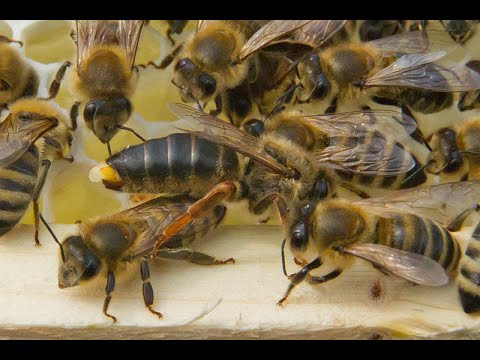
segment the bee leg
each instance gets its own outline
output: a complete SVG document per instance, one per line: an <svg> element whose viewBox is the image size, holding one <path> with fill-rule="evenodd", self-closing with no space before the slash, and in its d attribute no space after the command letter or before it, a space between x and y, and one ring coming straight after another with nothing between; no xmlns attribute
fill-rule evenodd
<svg viewBox="0 0 480 360"><path fill-rule="evenodd" d="M236 192L237 188L234 182L228 181L229 182L224 182L217 185L212 189L203 197L190 206L187 210L186 213L178 217L166 227L156 242L153 251L153 257L155 257L161 246L171 237L179 232L193 220L202 217L213 209L216 205L220 204L223 200L232 195Z"/></svg>
<svg viewBox="0 0 480 360"><path fill-rule="evenodd" d="M289 276L291 282L283 298L281 299L277 302L277 306L283 306L283 304L287 299L294 287L303 281L311 270L318 268L322 265L322 262L320 258L317 258L305 266L298 272Z"/></svg>
<svg viewBox="0 0 480 360"><path fill-rule="evenodd" d="M143 283L143 296L145 305L150 312L156 315L160 318L164 316L159 312L155 311L152 307L154 300L154 296L153 289L151 283L147 280L150 278L150 274L148 261L145 257L141 261L140 270Z"/></svg>
<svg viewBox="0 0 480 360"><path fill-rule="evenodd" d="M216 96L214 100L215 102L216 109L210 111L210 115L217 116L222 112L223 106L222 98L220 94Z"/></svg>
<svg viewBox="0 0 480 360"><path fill-rule="evenodd" d="M175 42L173 38L172 37L172 31L170 27L167 31L166 36L167 34L167 37L170 41L172 46L176 45L175 44Z"/></svg>
<svg viewBox="0 0 480 360"><path fill-rule="evenodd" d="M115 276L113 272L114 271L109 270L108 273L107 278L107 282L105 290L106 292L106 297L104 301L103 310L103 314L112 319L115 324L117 322L117 318L111 314L107 313L108 307L112 297L111 294L114 291L115 287Z"/></svg>
<svg viewBox="0 0 480 360"><path fill-rule="evenodd" d="M335 96L332 100L329 106L325 111L325 114L332 114L336 113L338 104L338 96Z"/></svg>
<svg viewBox="0 0 480 360"><path fill-rule="evenodd" d="M170 249L167 251L162 250L158 252L157 257L167 258L174 260L182 260L190 262L195 264L202 265L221 265L230 263L235 264L235 259L231 258L224 260L219 260L209 255L191 250L192 249L181 248L183 249Z"/></svg>
<svg viewBox="0 0 480 360"><path fill-rule="evenodd" d="M283 104L287 104L291 101L293 96L296 89L304 86L300 83L296 85L293 81L285 92L278 98L274 101L275 108L271 111L270 116L274 115L275 114L280 111Z"/></svg>
<svg viewBox="0 0 480 360"><path fill-rule="evenodd" d="M17 43L22 47L23 47L23 43L22 41L14 40L11 39L5 36L1 35L0 36L0 42Z"/></svg>
<svg viewBox="0 0 480 360"><path fill-rule="evenodd" d="M40 215L38 203L39 196L44 185L46 180L47 175L51 165L51 161L47 160L43 160L41 166L42 164L42 171L40 175L33 193L33 207L34 215L35 235L34 237L35 241L35 245L37 246L41 245L39 238L39 223Z"/></svg>
<svg viewBox="0 0 480 360"><path fill-rule="evenodd" d="M307 274L308 280L307 280L310 284L315 285L321 284L334 279L341 275L342 271L341 269L336 269L334 270L328 274L323 276L312 276L309 274Z"/></svg>
<svg viewBox="0 0 480 360"><path fill-rule="evenodd" d="M80 102L76 101L72 106L70 111L71 129L72 130L76 130L77 128L77 121Z"/></svg>
<svg viewBox="0 0 480 360"><path fill-rule="evenodd" d="M170 65L176 57L183 47L183 43L182 43L176 47L170 54L165 57L159 65L157 65L152 61L148 62L146 65L144 64L137 65L137 67L145 68L149 66L152 66L157 69L164 69Z"/></svg>
<svg viewBox="0 0 480 360"><path fill-rule="evenodd" d="M421 144L425 145L429 151L433 151L432 150L426 138L418 126L417 126L416 130L412 133L410 135L414 140ZM401 108L402 113L406 115L411 118L418 124L418 122L416 118L415 118L413 114L407 106L402 105Z"/></svg>
<svg viewBox="0 0 480 360"><path fill-rule="evenodd" d="M49 93L49 97L44 100L49 100L55 98L58 93L60 86L61 83L63 79L67 68L71 65L71 61L67 61L62 64L62 65L57 72L54 79L51 84L50 86Z"/></svg>
<svg viewBox="0 0 480 360"><path fill-rule="evenodd" d="M366 193L350 184L346 183L338 184L345 189L354 193L363 199L368 198L371 196Z"/></svg>
<svg viewBox="0 0 480 360"><path fill-rule="evenodd" d="M480 213L480 204L476 204L464 210L451 221L451 222L447 227L448 230L453 232L458 231L459 231L463 223L468 216L474 211L476 211Z"/></svg>
<svg viewBox="0 0 480 360"><path fill-rule="evenodd" d="M387 276L391 274L390 273L382 267L380 265L372 263L372 266L377 270L381 272L382 274Z"/></svg>

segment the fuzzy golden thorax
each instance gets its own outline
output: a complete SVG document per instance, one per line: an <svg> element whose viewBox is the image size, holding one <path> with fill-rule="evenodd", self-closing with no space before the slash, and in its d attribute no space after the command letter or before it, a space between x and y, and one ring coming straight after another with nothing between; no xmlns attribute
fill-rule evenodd
<svg viewBox="0 0 480 360"><path fill-rule="evenodd" d="M52 101L41 100L34 98L23 98L10 105L9 109L14 116L25 112L34 114L39 117L48 117L57 119L58 123L57 126L43 134L35 143L39 151L40 160L48 160L53 161L64 158L70 150L71 143L73 138L70 130L67 125L67 119L58 106Z"/></svg>
<svg viewBox="0 0 480 360"><path fill-rule="evenodd" d="M185 42L174 71L173 82L182 89L181 94L185 101L191 101L189 94L197 100L207 101L226 90L238 86L246 80L250 64L249 60L233 65L241 48L246 41L245 28L232 21L214 21L209 24L193 35ZM204 88L200 76L209 75L216 81L214 92L208 91ZM191 62L185 62L186 58ZM187 64L189 66L181 66Z"/></svg>
<svg viewBox="0 0 480 360"><path fill-rule="evenodd" d="M88 54L81 64L79 68L75 67L70 73L70 84L71 90L79 101L84 102L93 99L107 99L115 95L121 95L128 98L132 96L135 87L136 77L132 75L132 70L123 51L120 47L111 45L107 46L96 45L91 47Z"/></svg>
<svg viewBox="0 0 480 360"><path fill-rule="evenodd" d="M265 122L265 129L266 133L281 137L289 140L300 146L310 151L312 150L319 151L323 149L329 145L329 138L326 134L322 132L316 127L309 124L303 113L295 110L293 111L283 111L279 113Z"/></svg>
<svg viewBox="0 0 480 360"><path fill-rule="evenodd" d="M252 162L247 166L247 173L244 180L248 188L249 194L249 206L251 211L256 214L262 213L268 204L259 204L269 196L274 194L278 194L288 201L296 199L304 199L309 196L314 186L319 170L313 154L289 140L280 137L269 135L264 135L259 142L259 146L263 151L288 168L295 169L299 175L299 179L288 178L274 172L263 165Z"/></svg>
<svg viewBox="0 0 480 360"><path fill-rule="evenodd" d="M0 89L4 89L0 91L0 104L5 104L16 100L22 96L27 95L35 96L37 92L38 82L38 77L34 70L22 57L18 52L18 51L6 43L0 41L0 80L2 83ZM29 87L32 89L27 89Z"/></svg>

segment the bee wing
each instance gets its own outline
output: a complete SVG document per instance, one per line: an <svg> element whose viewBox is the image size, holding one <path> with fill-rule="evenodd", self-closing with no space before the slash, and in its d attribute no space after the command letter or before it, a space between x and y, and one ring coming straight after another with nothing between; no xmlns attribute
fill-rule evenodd
<svg viewBox="0 0 480 360"><path fill-rule="evenodd" d="M366 111L357 111L334 114L322 115L308 115L299 117L305 122L331 137L340 136L346 136L350 137L361 136L371 132L379 132L383 134L395 134L395 138L404 137L414 132L417 127L416 121L410 117L398 111L384 110L370 110Z"/></svg>
<svg viewBox="0 0 480 360"><path fill-rule="evenodd" d="M269 45L276 43L280 39L313 21L314 20L272 20L258 30L244 45L239 52L238 59L242 60L263 48Z"/></svg>
<svg viewBox="0 0 480 360"><path fill-rule="evenodd" d="M14 121L13 116L10 114L0 125L0 167L5 167L21 157L38 138L44 133L50 129L56 124L50 119L41 120L27 123Z"/></svg>
<svg viewBox="0 0 480 360"><path fill-rule="evenodd" d="M295 176L293 170L289 169L270 157L261 153L258 147L258 139L232 125L221 120L209 114L197 110L185 104L176 104L170 103L169 107L172 112L180 118L188 121L180 123L186 128L176 127L181 130L189 133L193 135L232 149L266 166L275 172L283 175L287 177L291 177Z"/></svg>
<svg viewBox="0 0 480 360"><path fill-rule="evenodd" d="M292 41L308 45L314 48L320 47L344 26L347 20L314 20L294 32L292 37Z"/></svg>
<svg viewBox="0 0 480 360"><path fill-rule="evenodd" d="M388 141L380 135L372 134L367 141L362 137L355 139L349 139L348 145L342 146L330 146L323 150L315 158L320 162L331 163L334 167L350 172L366 175L375 175L392 176L404 173L409 171L414 167L416 163L413 157L401 147L393 143Z"/></svg>
<svg viewBox="0 0 480 360"><path fill-rule="evenodd" d="M196 32L198 32L205 28L209 21L210 20L198 20L196 30Z"/></svg>
<svg viewBox="0 0 480 360"><path fill-rule="evenodd" d="M440 50L451 52L454 48L458 47L444 31L428 31L427 36L421 31L412 31L414 32L403 33L367 42L367 45L374 48L383 54L387 55L404 54L416 54L430 52Z"/></svg>
<svg viewBox="0 0 480 360"><path fill-rule="evenodd" d="M156 241L166 227L179 216L184 214L186 207L194 203L195 200L185 196L175 197L160 197L150 200L124 212L130 219L143 221L147 223L147 228L131 250L130 259L140 256L143 256L151 253ZM217 225L218 219L211 216L210 217L200 218L192 221L190 225L181 230L177 235L181 237L189 237L199 233L204 233L210 229L212 229Z"/></svg>
<svg viewBox="0 0 480 360"><path fill-rule="evenodd" d="M355 202L355 204L382 217L389 217L399 213L397 212L412 213L439 222L445 226L449 225L453 219L464 211L480 203L480 181L471 180L452 183L448 183L412 189L400 190L385 196L365 199Z"/></svg>
<svg viewBox="0 0 480 360"><path fill-rule="evenodd" d="M124 50L131 67L135 66L134 65L136 54L141 33L144 24L144 20L119 20L118 33L118 39L120 47Z"/></svg>
<svg viewBox="0 0 480 360"><path fill-rule="evenodd" d="M443 50L438 52L423 54L405 55L390 65L376 73L365 81L366 87L377 86L398 86L410 88L417 88L431 90L439 92L464 91L470 91L480 89L480 74L462 64L447 62L442 62L441 64L431 63L447 55Z"/></svg>
<svg viewBox="0 0 480 360"><path fill-rule="evenodd" d="M79 68L82 62L88 54L91 47L95 45L99 45L118 44L124 51L129 63L133 66L141 30L144 22L143 20L76 20L77 30L77 67Z"/></svg>
<svg viewBox="0 0 480 360"><path fill-rule="evenodd" d="M449 279L443 267L432 259L422 255L408 252L390 247L377 244L355 244L343 248L344 252L357 257L361 258L381 267L405 279L421 285L432 286L442 286L447 284Z"/></svg>

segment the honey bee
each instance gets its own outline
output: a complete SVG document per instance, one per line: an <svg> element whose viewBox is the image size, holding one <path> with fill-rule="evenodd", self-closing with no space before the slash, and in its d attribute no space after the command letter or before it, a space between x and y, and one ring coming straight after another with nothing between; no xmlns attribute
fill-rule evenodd
<svg viewBox="0 0 480 360"><path fill-rule="evenodd" d="M295 76L293 71L296 59L306 52L304 50L318 47L325 43L345 24L346 20L275 20L268 22L260 20L200 20L195 33L190 38L180 45L158 65L150 63L161 69L167 67L174 59L179 58L175 63L172 83L179 88L183 102L195 102L201 108L213 99L217 108L210 113L217 115L224 110L231 122L238 126L252 111L254 101L263 113L277 97L288 89ZM268 47L271 51L264 51Z"/></svg>
<svg viewBox="0 0 480 360"><path fill-rule="evenodd" d="M430 32L427 38L421 30L408 33L400 34L363 43L348 43L329 47L319 52L311 54L298 64L297 69L299 82L296 86L297 101L302 102L331 98L327 113L337 112L337 103L358 103L363 106L370 100L382 104L403 107L426 114L437 112L450 106L453 101L452 92L470 91L480 89L480 75L462 64L448 62L444 58L452 47L451 40L445 39L442 32Z"/></svg>
<svg viewBox="0 0 480 360"><path fill-rule="evenodd" d="M128 121L132 112L132 105L129 99L134 92L136 79L133 75L134 63L139 40L144 21L140 20L77 20L74 39L77 46L76 67L70 73L70 83L72 91L78 100L73 105L71 111L72 126L76 129L76 120L80 105L84 103L83 117L88 128L92 130L100 141L107 144L109 154L111 154L110 141L119 130L128 130L144 141L142 137L133 130L123 125ZM60 82L70 62L66 62L60 69L55 82L50 89L50 97L54 97L59 90Z"/></svg>
<svg viewBox="0 0 480 360"><path fill-rule="evenodd" d="M432 150L428 157L426 170L429 172L435 174L441 173L448 178L465 180L469 179L473 180L480 179L480 118L475 118L464 122L454 127L448 127L440 129L431 136L430 145Z"/></svg>
<svg viewBox="0 0 480 360"><path fill-rule="evenodd" d="M463 44L472 37L475 31L475 27L479 20L441 20L442 25L454 41L458 43Z"/></svg>
<svg viewBox="0 0 480 360"><path fill-rule="evenodd" d="M473 210L479 210L480 190L480 181L465 181L422 188L405 190L383 197L367 199L351 203L341 199L335 199L302 206L293 214L288 238L291 251L303 266L301 270L290 276L290 284L284 297L277 303L282 306L294 287L306 279L312 284L324 283L338 277L357 257L368 261L383 273L391 273L417 284L431 286L443 286L449 282L449 277L456 278L459 267L459 294L466 313L480 310L480 291L478 287L478 272L474 275L472 265L478 264L479 260L476 252L472 252L462 257L462 249L455 237L454 232L459 230L463 222ZM335 266L334 270L324 276L313 276L309 272L322 266L325 261L331 261ZM309 262L303 256L308 250L313 250L316 258ZM469 247L477 249L474 244L471 239Z"/></svg>
<svg viewBox="0 0 480 360"><path fill-rule="evenodd" d="M39 82L37 73L30 64L26 62L24 58L17 52L17 50L10 46L10 43L18 43L24 45L19 41L12 40L0 35L0 113L10 103L22 97L36 96Z"/></svg>
<svg viewBox="0 0 480 360"><path fill-rule="evenodd" d="M102 164L94 170L107 188L128 192L183 193L199 199L185 215L165 229L165 237L172 235L190 220L224 200L231 201L247 199L251 213L261 215L272 205L276 205L284 222L288 203L312 198L319 199L334 196L337 185L358 193L361 197L366 195L350 183L356 174L372 179L363 182L372 186L393 188L415 186L414 180L410 183L403 183L406 175L416 167L416 160L398 143L388 141L380 132L395 129L401 139L401 128L406 133L416 126L413 120L402 116L399 112L379 111L346 114L335 116L300 116L292 117L272 119L272 129L265 127L265 132L255 136L215 117L182 104L171 104L171 110L184 121L185 127L176 127L190 134L173 134L166 138L149 140L145 143L124 149L107 160L107 165ZM417 171L415 181L425 175ZM237 153L243 155L244 159L239 158Z"/></svg>
<svg viewBox="0 0 480 360"><path fill-rule="evenodd" d="M71 162L73 158L68 158L64 155L69 151L72 141L72 134L67 125L65 117L55 103L37 98L23 98L9 105L10 114L0 125L0 236L12 229L21 219L33 199L34 222L35 228L35 245L41 245L38 237L39 229L39 220L43 222L56 241L58 241L40 212L38 200L52 162L59 159L64 159Z"/></svg>
<svg viewBox="0 0 480 360"><path fill-rule="evenodd" d="M58 273L58 284L60 288L75 287L102 278L106 279L106 296L102 312L116 323L116 317L108 313L108 308L115 286L116 275L124 273L133 265L140 267L140 273L143 283L143 296L145 305L150 312L161 318L162 314L156 311L152 307L154 300L153 288L149 280L150 276L149 264L147 258L153 247L156 238L178 215L183 213L194 201L187 197L160 197L113 215L97 217L78 223L78 235L70 236L63 241ZM191 250L188 246L217 226L225 214L225 206L217 205L199 218L193 221L162 247L156 256L174 260L183 260L202 265L214 265L234 263L234 259L218 260L211 256Z"/></svg>
<svg viewBox="0 0 480 360"><path fill-rule="evenodd" d="M460 111L466 111L480 108L480 90L476 90L474 91L466 92L462 93L458 102L457 106ZM480 61L476 60L467 62L466 66L480 74Z"/></svg>
<svg viewBox="0 0 480 360"><path fill-rule="evenodd" d="M359 37L362 42L366 42L394 35L400 33L404 32L406 24L406 20L366 20L360 25L359 32Z"/></svg>

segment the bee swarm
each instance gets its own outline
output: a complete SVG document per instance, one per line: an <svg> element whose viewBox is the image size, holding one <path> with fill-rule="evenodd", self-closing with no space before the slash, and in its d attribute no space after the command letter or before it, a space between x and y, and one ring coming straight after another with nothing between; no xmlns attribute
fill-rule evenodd
<svg viewBox="0 0 480 360"><path fill-rule="evenodd" d="M455 281L441 288L417 286L393 275L383 275L366 261L356 260L354 266L334 281L314 287L304 282L296 288L282 308L275 304L284 294L289 280L282 274L280 247L284 235L281 227L274 225L244 225L259 222L248 214L245 204L229 205L227 220L195 248L219 259L235 258L236 263L216 266L202 266L188 263L163 260L150 261L151 280L155 296L153 307L164 315L160 320L144 309L141 289L142 283L138 266L132 266L128 282L119 277L109 309L119 320L116 324L102 314L101 306L105 297L105 282L98 282L89 286L62 290L57 286L58 248L42 224L40 228L41 247L33 247L33 221L31 206L20 224L1 238L0 245L0 338L97 339L227 339L231 338L294 339L357 339L426 338L431 339L480 338L480 317L463 313L459 300ZM82 123L77 131L71 153L75 158L74 166L65 162L55 163L43 190L40 205L46 218L55 224L52 228L60 240L76 232L73 222L92 216L116 212L129 206L128 196L107 191L89 181L88 172L99 161L105 161L105 148ZM72 57L75 49L68 36L72 25L70 21L0 21L0 34L24 41L24 47L18 50L28 57L41 77L39 95L46 96L48 87L62 61ZM159 120L171 121L176 118L165 109L168 102L180 102L180 97L170 83L171 72L148 68L139 80L138 91L132 99L135 111L129 124L148 138L163 136L175 131ZM451 108L436 114L418 116L419 126L426 135L439 128L476 115L474 111L458 113L455 103ZM139 50L138 63L146 63L153 58L158 63L170 50L170 43L163 34L149 27L143 32L141 41L155 45L160 51ZM129 133L122 132L111 142L114 152L140 141ZM72 101L71 95L62 87L56 100L67 114ZM287 251L287 272L292 273L299 269ZM479 55L472 44L480 41L478 32L468 47L472 59ZM460 241L467 241L474 228L473 224L462 230ZM195 28L191 21L186 31L174 39L179 42ZM305 111L312 109L306 104Z"/></svg>

